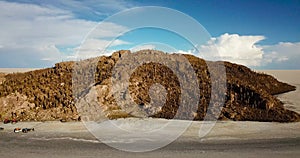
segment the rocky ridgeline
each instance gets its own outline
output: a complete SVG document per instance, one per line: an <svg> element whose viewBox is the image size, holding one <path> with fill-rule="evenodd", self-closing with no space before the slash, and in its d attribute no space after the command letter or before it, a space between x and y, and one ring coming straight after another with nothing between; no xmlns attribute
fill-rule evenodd
<svg viewBox="0 0 300 158"><path fill-rule="evenodd" d="M66 62L58 63L52 68L45 69L23 73L8 74L2 79L3 83L0 86L0 119L13 118L21 120L67 120L67 121L84 119L97 120L106 118L111 119L126 117L154 117L172 119L188 119L192 117L194 120L213 119L217 118L224 120L228 119L232 120L267 121L288 122L299 121L300 115L284 108L282 102L275 97L273 95L295 90L295 87L278 81L273 77L266 74L258 73L252 71L247 67L227 62L209 62L191 55L184 55L193 68L197 76L195 80L199 86L198 91L200 97L197 109L191 109L188 102L179 105L181 94L192 87L180 87L180 82L174 73L168 67L158 63L152 62L142 65L135 70L130 77L129 92L130 98L135 102L136 106L131 107L131 111L125 110L123 107L127 106L127 102L117 102L114 96L116 93L112 91L112 72L119 59L131 51L119 51L108 57L103 56L78 62ZM226 69L226 75L216 79L220 81L226 77L227 84L225 96L225 103L220 115L217 111L218 106L209 107L209 103L212 98L217 98L220 96L211 96L211 71L218 71L217 66L223 63ZM152 88L154 84L159 84L163 86L166 94L155 94L162 92L160 88ZM159 53L163 54L163 52L151 50L144 50L136 53ZM186 70L186 64L179 64L175 66L178 70ZM123 70L117 76L129 75ZM175 116L180 106L182 110L179 116ZM207 65L215 65L209 72ZM75 107L75 103L80 106ZM124 94L125 98L129 96Z"/></svg>

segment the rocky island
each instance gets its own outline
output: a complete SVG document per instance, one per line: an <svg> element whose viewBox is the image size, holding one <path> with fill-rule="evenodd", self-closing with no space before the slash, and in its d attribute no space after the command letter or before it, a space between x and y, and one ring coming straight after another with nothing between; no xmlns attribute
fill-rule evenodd
<svg viewBox="0 0 300 158"><path fill-rule="evenodd" d="M54 67L22 73L4 74L0 74L0 120L9 119L16 119L22 121L38 121L55 120L78 121L82 119L86 111L93 112L97 115L112 119L131 117L136 117L134 114L124 111L116 101L112 92L112 85L111 80L113 76L112 72L116 64L125 54L133 54L125 49L114 53L110 56L103 56L91 59L87 59L79 62L82 68L77 70L76 74L83 74L74 77L74 68L79 63L74 61L57 63ZM194 71L197 77L196 81L198 85L199 100L197 109L192 112L187 111L183 111L175 119L186 119L192 116L194 120L204 120L205 117L213 119L216 117L220 120L253 121L295 122L300 120L300 116L298 113L285 109L283 104L275 95L295 90L294 86L279 81L275 78L269 75L255 72L244 66L227 62L218 62L206 61L192 55L186 55L182 55L188 60ZM173 119L179 107L180 95L181 95L180 84L174 73L167 67L159 63L151 62L138 67L130 77L129 92L132 99L138 106L138 109L145 112L147 117ZM226 72L225 78L226 82L226 88L224 96L224 102L220 114L214 116L214 108L209 108L209 102L212 98L211 91L211 78L207 64L223 64L225 68ZM149 90L154 83L158 83L164 87L167 94L152 98L149 93ZM151 99L163 100L158 97L165 97L160 107L151 107ZM82 82L85 73L94 71L91 81ZM152 50L143 50L135 53L152 52L164 54L163 52ZM83 101L94 99L94 103L87 104ZM84 109L78 108L77 103L83 103ZM189 104L184 104L184 109L189 109ZM76 92L74 92L74 82L77 85ZM97 64L91 65L91 64L94 60ZM182 68L179 63L178 68ZM212 116L206 117L207 114ZM88 88L84 85L89 85Z"/></svg>

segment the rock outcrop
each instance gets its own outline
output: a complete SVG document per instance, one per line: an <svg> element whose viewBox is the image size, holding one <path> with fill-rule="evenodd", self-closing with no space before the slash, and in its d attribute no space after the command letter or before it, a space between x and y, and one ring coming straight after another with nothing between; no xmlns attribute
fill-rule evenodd
<svg viewBox="0 0 300 158"><path fill-rule="evenodd" d="M187 119L193 117L193 120L214 119L227 119L239 121L245 120L250 121L266 121L291 122L300 120L300 115L295 112L285 109L282 102L273 95L295 90L295 87L278 81L273 77L266 74L257 73L244 66L225 62L209 62L191 55L183 55L189 62L197 76L195 80L199 86L197 88L200 96L197 109L191 110L188 103L179 105L181 92L180 83L174 73L167 67L161 64L153 62L147 63L142 65L135 70L130 77L130 83L128 88L130 96L136 105L129 111L124 110L123 106L126 106L127 102L121 103L116 101L111 82L113 69L120 58L125 55L132 52L128 51L117 51L111 56L103 56L78 62L64 62L56 64L53 68L38 70L24 73L6 74L0 85L0 119L11 118L15 118L21 120L79 120L86 116L93 120L122 118L129 117L154 117L171 119L175 117L177 119ZM208 69L208 64L224 64L226 72L222 79L226 79L225 102L220 114L216 114L215 109L209 107L209 102L212 98L211 93L211 73ZM175 116L180 105L187 111L181 111L180 116ZM151 53L164 53L159 51L149 50L144 50L136 53L148 52ZM177 69L184 69L185 67L178 63ZM123 71L117 75L123 76L128 74ZM159 95L154 95L159 92L163 94ZM82 105L76 107L75 103Z"/></svg>
<svg viewBox="0 0 300 158"><path fill-rule="evenodd" d="M0 72L0 84L2 84L5 80L5 75L7 74L3 73Z"/></svg>

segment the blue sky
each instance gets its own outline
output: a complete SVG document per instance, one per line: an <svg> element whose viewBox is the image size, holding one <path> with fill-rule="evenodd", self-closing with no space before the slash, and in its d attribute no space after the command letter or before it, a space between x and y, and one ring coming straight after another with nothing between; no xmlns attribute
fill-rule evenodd
<svg viewBox="0 0 300 158"><path fill-rule="evenodd" d="M216 37L226 33L237 33L243 35L263 35L268 38L260 43L265 44L275 44L279 42L298 42L300 39L300 33L299 29L300 23L300 1L270 0L271 1L257 0L230 0L224 1L220 0L202 1L196 1L192 3L183 0L181 1L164 1L165 4L159 3L164 6L179 10L191 16L197 20L209 31L212 36Z"/></svg>
<svg viewBox="0 0 300 158"><path fill-rule="evenodd" d="M223 60L234 62L246 65L254 69L299 69L300 51L300 1L288 1L280 0L265 1L259 0L243 1L231 0L225 1L217 0L202 1L200 0L190 1L180 0L176 1L170 0L158 1L131 1L99 0L76 1L72 0L67 1L55 0L51 1L25 0L19 0L15 1L0 1L0 20L1 24L0 29L0 67L47 67L52 66L56 62L68 60L73 60L76 55L75 51L82 50L94 53L87 53L86 57L97 56L98 54L92 48L104 48L110 43L111 45L109 51L120 49L141 48L161 49L168 50L163 45L173 47L170 51L176 51L182 53L192 53L192 45L187 41L176 34L165 30L148 28L130 31L119 37L111 44L110 39L127 28L123 23L114 22L105 24L101 31L101 38L89 38L83 47L79 48L81 42L86 38L88 33L100 22L117 13L134 7L151 6L158 6L165 7L177 10L195 19L207 30L212 38L205 43L199 42L196 46L198 50L208 53L218 50ZM180 19L174 19L174 22L180 22ZM185 24L181 24L183 29ZM111 52L105 52L107 55ZM157 16L158 19L163 17Z"/></svg>

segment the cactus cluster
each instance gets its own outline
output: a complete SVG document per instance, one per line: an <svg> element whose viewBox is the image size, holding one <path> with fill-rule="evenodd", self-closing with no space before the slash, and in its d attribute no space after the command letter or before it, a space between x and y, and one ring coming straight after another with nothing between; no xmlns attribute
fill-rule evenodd
<svg viewBox="0 0 300 158"><path fill-rule="evenodd" d="M180 112L180 116L176 116L177 119L186 119L192 116L194 120L203 120L207 114L212 115L207 118L229 119L235 120L270 121L288 122L295 121L299 121L299 114L285 109L283 104L273 95L295 90L295 87L278 81L273 77L266 74L257 73L244 66L225 62L216 62L206 61L191 55L183 55L189 62L197 76L195 80L199 86L198 91L200 97L197 109L191 112L190 104L186 102L179 104L182 91L194 88L192 87L181 87L180 83L176 75L166 66L159 63L151 62L140 66L130 76L129 92L132 99L138 107L138 109L148 114L147 116L171 119L174 118L180 105L184 110ZM122 110L121 105L118 105L111 90L111 79L118 76L112 76L113 69L120 58L124 55L132 52L125 50L114 52L111 56L103 56L76 62L65 62L57 63L54 67L23 73L15 73L0 76L0 119L13 118L17 118L21 120L80 120L81 115L89 109L87 108L95 109L93 115L100 115L111 119L121 117L131 117L135 115ZM216 115L215 108L208 108L211 97L218 98L218 94L211 94L211 71L218 71L216 66L208 70L208 64L212 65L225 64L226 75L218 77L216 83L222 80L226 80L226 90L224 106L220 115ZM152 99L149 90L153 84L160 84L166 89L166 96L156 95ZM90 104L81 109L76 108L75 103L85 102L81 100L88 100L91 95L95 99L97 103L92 105ZM187 65L183 64L174 65L178 70L185 70ZM157 100L160 107L151 107L151 99ZM152 52L156 50L143 50L135 53ZM129 75L124 71L120 71L119 76L125 75ZM97 91L98 96L94 96L90 94L93 91ZM167 101L162 102L163 98Z"/></svg>

